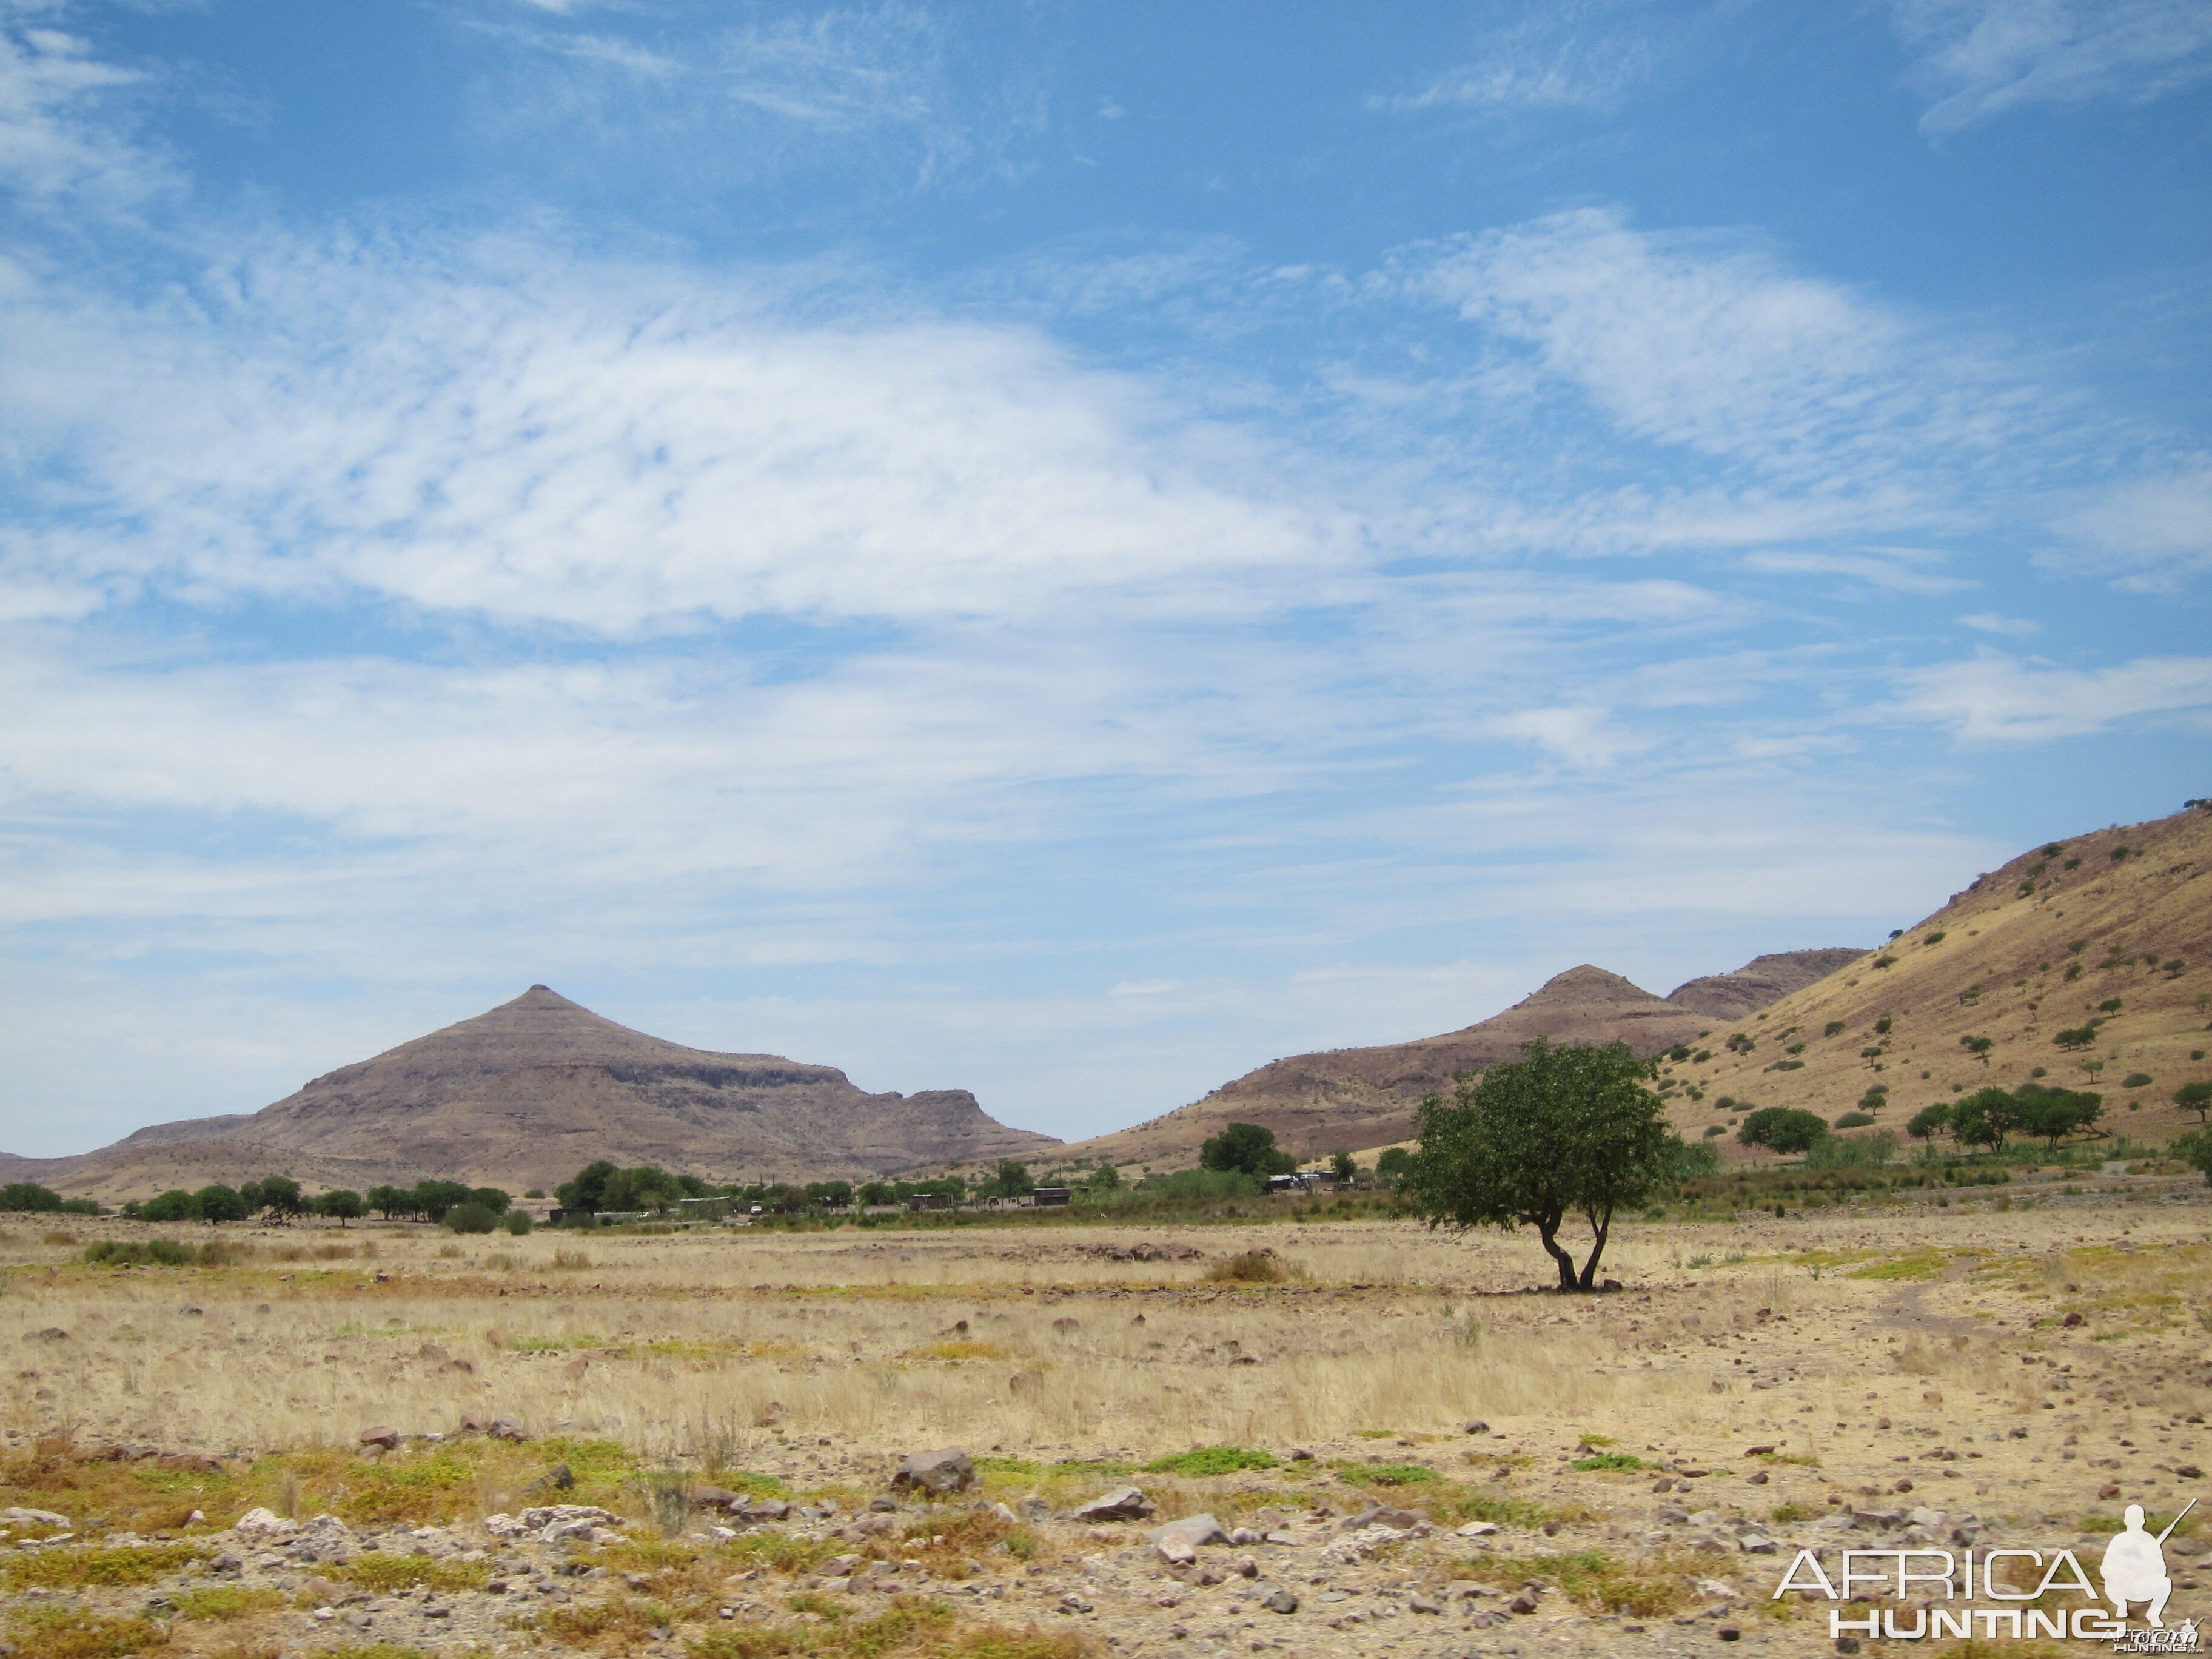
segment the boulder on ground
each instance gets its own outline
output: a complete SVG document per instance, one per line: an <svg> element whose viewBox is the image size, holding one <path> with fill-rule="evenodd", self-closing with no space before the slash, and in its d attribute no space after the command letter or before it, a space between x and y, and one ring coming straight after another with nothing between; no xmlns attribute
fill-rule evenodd
<svg viewBox="0 0 2212 1659"><path fill-rule="evenodd" d="M1071 1511L1068 1519L1079 1522L1131 1521L1149 1518L1158 1507L1140 1489L1130 1485L1103 1493L1079 1505Z"/></svg>
<svg viewBox="0 0 2212 1659"><path fill-rule="evenodd" d="M1352 1532L1379 1526L1399 1531L1429 1531L1433 1524L1425 1514L1404 1509L1369 1504L1359 1513L1340 1522L1340 1531Z"/></svg>
<svg viewBox="0 0 2212 1659"><path fill-rule="evenodd" d="M396 1449L401 1438L398 1431L387 1425L377 1425L362 1431L357 1437L358 1443L364 1446L374 1446L386 1449Z"/></svg>
<svg viewBox="0 0 2212 1659"><path fill-rule="evenodd" d="M491 1438L519 1443L528 1437L516 1420L507 1418L494 1419L487 1431Z"/></svg>
<svg viewBox="0 0 2212 1659"><path fill-rule="evenodd" d="M1229 1534L1211 1514L1200 1514L1182 1517L1150 1530L1147 1536L1162 1559L1172 1565L1185 1565L1194 1559L1197 1549L1202 1546L1229 1543Z"/></svg>
<svg viewBox="0 0 2212 1659"><path fill-rule="evenodd" d="M0 1522L11 1527L29 1525L66 1529L71 1524L68 1517L55 1512L33 1508L12 1506L0 1510ZM267 1514L264 1510L257 1513Z"/></svg>
<svg viewBox="0 0 2212 1659"><path fill-rule="evenodd" d="M251 1535L289 1537L299 1529L297 1522L278 1516L266 1507L256 1507L240 1516L233 1525L235 1531Z"/></svg>
<svg viewBox="0 0 2212 1659"><path fill-rule="evenodd" d="M936 1494L961 1492L976 1484L977 1477L972 1462L963 1449L951 1448L932 1452L910 1454L904 1459L892 1478L893 1487L904 1491L921 1491Z"/></svg>

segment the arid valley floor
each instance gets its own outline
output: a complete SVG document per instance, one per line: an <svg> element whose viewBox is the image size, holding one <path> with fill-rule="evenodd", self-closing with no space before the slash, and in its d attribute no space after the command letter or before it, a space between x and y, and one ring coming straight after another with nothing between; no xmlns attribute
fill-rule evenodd
<svg viewBox="0 0 2212 1659"><path fill-rule="evenodd" d="M210 1231L17 1218L0 1237L0 1336L7 1358L0 1555L8 1640L24 1659L562 1652L751 1655L1650 1654L1832 1651L1827 1602L1771 1593L1796 1551L1920 1544L2097 1548L2133 1500L2160 1526L2203 1486L2212 1361L2212 1195L2198 1179L2106 1174L2018 1182L2001 1199L1901 1201L1717 1223L1624 1223L1606 1260L1619 1292L1562 1298L1531 1234L1448 1237L1407 1221L1125 1231L1057 1226L469 1238L405 1226L226 1228L230 1265L113 1269L82 1261L91 1240ZM932 1502L891 1490L901 1457L951 1446L973 1458L978 1484ZM2212 1611L2202 1509L2168 1540L2175 1619ZM1147 1529L1201 1511L1233 1534L1171 1571ZM1254 1248L1272 1249L1293 1276L1252 1285L1207 1279L1208 1267ZM1132 1484L1158 1509L1147 1520L1076 1520L1075 1505Z"/></svg>

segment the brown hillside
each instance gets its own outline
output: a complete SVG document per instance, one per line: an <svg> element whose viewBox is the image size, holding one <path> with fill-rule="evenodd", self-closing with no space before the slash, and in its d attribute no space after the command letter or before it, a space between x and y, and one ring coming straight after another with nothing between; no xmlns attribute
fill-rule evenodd
<svg viewBox="0 0 2212 1659"><path fill-rule="evenodd" d="M1884 949L1718 1030L1698 1048L1711 1058L1666 1065L1663 1077L1676 1124L1691 1138L1735 1118L1747 1105L1808 1108L1833 1120L1877 1084L1889 1090L1876 1125L1899 1130L1917 1109L1992 1084L2014 1089L2045 1067L2045 1083L2101 1092L2107 1129L2140 1139L2160 1140L2197 1121L2177 1113L2169 1097L2182 1083L2212 1077L2212 812L2198 810L2144 823L2077 836L2025 854L1984 876ZM2053 1041L2059 1030L2082 1027L2109 999L2120 1002L2087 1049L2063 1049ZM1994 1041L1984 1061L1960 1042L1970 1036ZM1747 1053L1729 1053L1725 1041L1740 1034L1755 1045Z"/></svg>
<svg viewBox="0 0 2212 1659"><path fill-rule="evenodd" d="M1059 1142L995 1123L965 1090L872 1095L857 1089L841 1071L767 1054L712 1054L652 1037L608 1021L540 985L503 1006L319 1079L252 1116L158 1125L80 1159L20 1161L64 1191L111 1200L281 1171L316 1185L364 1186L438 1176L519 1189L551 1187L595 1158L715 1177L811 1179L887 1172L959 1160L1039 1155Z"/></svg>
<svg viewBox="0 0 2212 1659"><path fill-rule="evenodd" d="M1308 1054L1274 1061L1224 1085L1196 1102L1135 1127L1069 1146L1061 1158L1178 1166L1194 1162L1200 1143L1233 1121L1257 1123L1273 1130L1279 1143L1306 1158L1338 1148L1362 1149L1401 1139L1411 1133L1413 1113L1426 1094L1449 1090L1453 1077L1516 1057L1522 1044L1538 1036L1573 1042L1626 1042L1639 1054L1650 1054L1714 1028L1717 1016L1699 1011L1699 999L1739 1007L1747 998L1779 996L1815 979L1838 960L1856 960L1859 951L1826 950L1763 957L1735 973L1691 981L1669 999L1657 998L1620 976L1587 964L1561 973L1513 1008L1458 1031L1400 1044Z"/></svg>

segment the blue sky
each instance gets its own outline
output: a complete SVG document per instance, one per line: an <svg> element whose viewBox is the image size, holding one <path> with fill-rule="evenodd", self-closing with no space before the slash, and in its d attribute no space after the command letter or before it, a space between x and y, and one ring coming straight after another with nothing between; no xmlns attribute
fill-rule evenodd
<svg viewBox="0 0 2212 1659"><path fill-rule="evenodd" d="M761 6L657 0L371 0L340 6L0 0L0 798L5 811L0 1149L82 1151L148 1121L260 1106L313 1076L546 981L623 1022L694 1043L840 1064L870 1089L969 1086L1003 1120L1074 1138L1164 1110L1277 1054L1450 1030L1590 959L1659 990L1769 950L1874 941L2034 840L2169 811L2211 785L2212 13L2197 0L1893 0L1860 4Z"/></svg>

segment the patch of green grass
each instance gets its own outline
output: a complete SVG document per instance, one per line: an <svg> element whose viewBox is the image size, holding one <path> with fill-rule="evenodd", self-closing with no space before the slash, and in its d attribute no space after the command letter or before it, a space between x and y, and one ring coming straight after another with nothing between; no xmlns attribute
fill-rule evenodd
<svg viewBox="0 0 2212 1659"><path fill-rule="evenodd" d="M1436 1471L1424 1465L1409 1463L1374 1466L1340 1463L1336 1466L1346 1479L1369 1484L1392 1486L1437 1483L1443 1479Z"/></svg>
<svg viewBox="0 0 2212 1659"><path fill-rule="evenodd" d="M1365 1439L1386 1439L1397 1437L1398 1431L1383 1429L1370 1429L1355 1431L1355 1437Z"/></svg>
<svg viewBox="0 0 2212 1659"><path fill-rule="evenodd" d="M1264 1451L1228 1445L1215 1445L1157 1459L1142 1466L1146 1472L1170 1474L1192 1478L1204 1478L1280 1467L1279 1460Z"/></svg>
<svg viewBox="0 0 2212 1659"><path fill-rule="evenodd" d="M422 1586L447 1593L477 1589L492 1575L487 1562L466 1562L380 1551L361 1553L349 1561L331 1565L326 1571L332 1578L382 1595L402 1589Z"/></svg>
<svg viewBox="0 0 2212 1659"><path fill-rule="evenodd" d="M1687 1602L1693 1577L1712 1572L1712 1558L1659 1555L1630 1564L1618 1561L1603 1551L1595 1550L1518 1559L1493 1556L1467 1567L1468 1577L1532 1578L1553 1585L1589 1613L1656 1618L1673 1612Z"/></svg>
<svg viewBox="0 0 2212 1659"><path fill-rule="evenodd" d="M1109 1479L1121 1479L1137 1472L1135 1465L1115 1460L1072 1460L1056 1462L1050 1467L1054 1475Z"/></svg>
<svg viewBox="0 0 2212 1659"><path fill-rule="evenodd" d="M1598 1452L1573 1461L1569 1467L1577 1472L1626 1472L1644 1468L1645 1465L1641 1459L1632 1455L1615 1452Z"/></svg>
<svg viewBox="0 0 2212 1659"><path fill-rule="evenodd" d="M36 1587L55 1589L143 1585L178 1571L205 1552L188 1544L159 1544L100 1549L53 1549L29 1554L17 1553L0 1561L0 1584L14 1591Z"/></svg>
<svg viewBox="0 0 2212 1659"><path fill-rule="evenodd" d="M278 1591L233 1585L218 1585L179 1592L174 1598L179 1617L190 1620L225 1622L275 1611L286 1605L286 1598Z"/></svg>
<svg viewBox="0 0 2212 1659"><path fill-rule="evenodd" d="M18 1652L40 1659L121 1659L166 1647L170 1637L161 1626L140 1617L112 1618L81 1608L56 1607L19 1610L9 1618L7 1627Z"/></svg>
<svg viewBox="0 0 2212 1659"><path fill-rule="evenodd" d="M1449 1485L1422 1492L1414 1502L1441 1524L1454 1525L1480 1519L1498 1526L1539 1527L1551 1513L1529 1499L1492 1488Z"/></svg>
<svg viewBox="0 0 2212 1659"><path fill-rule="evenodd" d="M1882 1280L1923 1280L1935 1278L1947 1267L1949 1257L1939 1249L1919 1249L1885 1261L1872 1261L1850 1271L1845 1276L1857 1279Z"/></svg>
<svg viewBox="0 0 2212 1659"><path fill-rule="evenodd" d="M1088 1649L1083 1637L1070 1630L961 1626L949 1606L904 1601L870 1618L850 1617L828 1623L801 1622L730 1626L687 1642L691 1659L1080 1659Z"/></svg>
<svg viewBox="0 0 2212 1659"><path fill-rule="evenodd" d="M975 1457L974 1464L979 1474L1013 1477L1026 1477L1036 1475L1042 1467L1032 1460L1010 1455L988 1456Z"/></svg>

